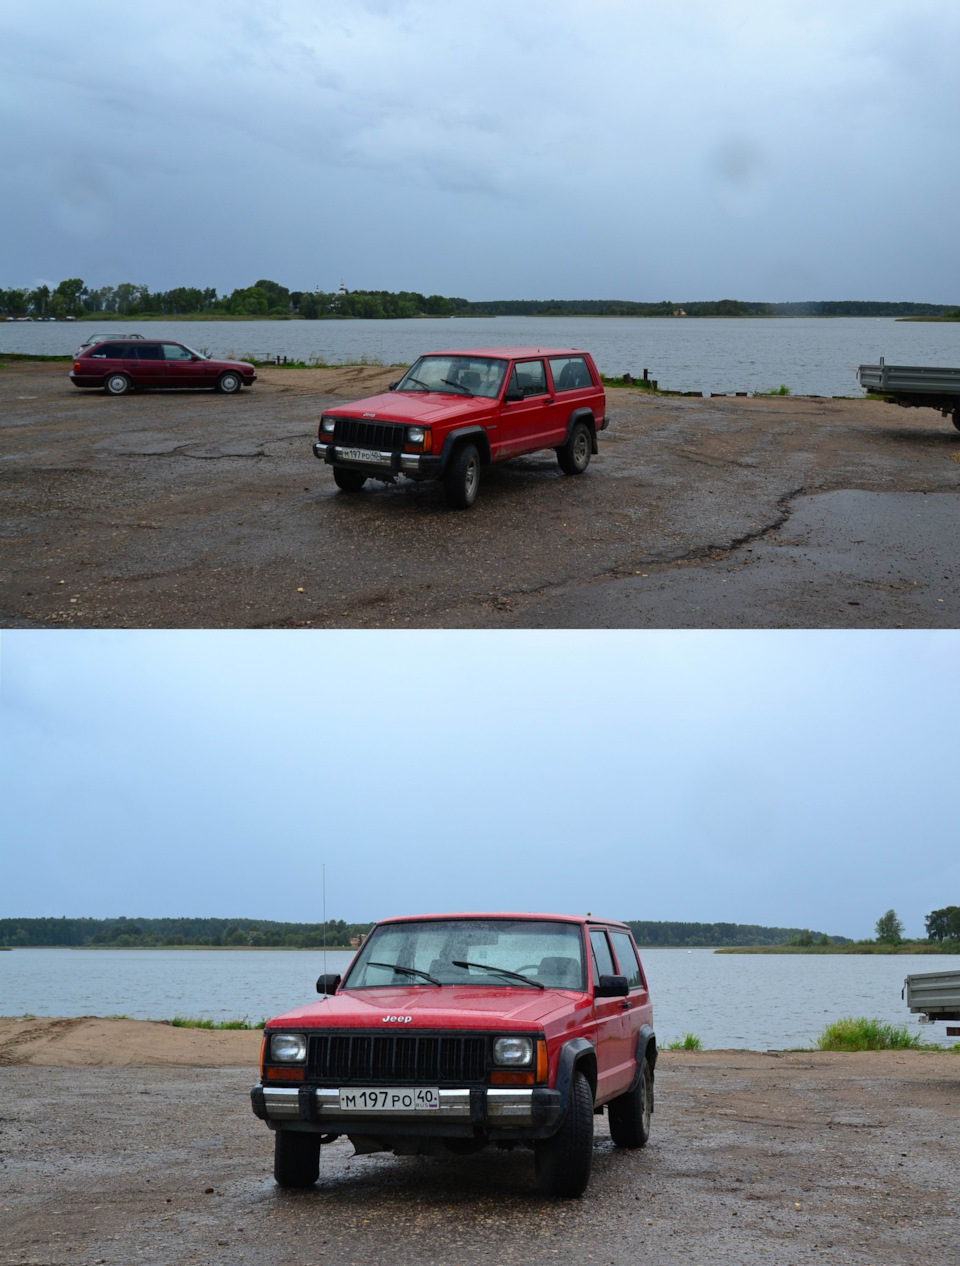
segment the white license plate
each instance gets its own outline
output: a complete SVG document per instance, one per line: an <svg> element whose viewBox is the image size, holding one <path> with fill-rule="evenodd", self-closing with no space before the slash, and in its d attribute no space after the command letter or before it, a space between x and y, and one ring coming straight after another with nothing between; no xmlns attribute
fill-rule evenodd
<svg viewBox="0 0 960 1266"><path fill-rule="evenodd" d="M383 464L379 451L350 448L341 448L339 452L340 459L371 464Z"/></svg>
<svg viewBox="0 0 960 1266"><path fill-rule="evenodd" d="M406 1088L375 1088L339 1089L339 1106L341 1111L378 1112L394 1113L439 1110L439 1092L437 1088L411 1087Z"/></svg>

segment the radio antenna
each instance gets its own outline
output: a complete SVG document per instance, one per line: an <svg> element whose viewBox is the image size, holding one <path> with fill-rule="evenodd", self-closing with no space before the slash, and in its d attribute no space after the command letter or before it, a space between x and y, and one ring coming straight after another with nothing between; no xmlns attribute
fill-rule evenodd
<svg viewBox="0 0 960 1266"><path fill-rule="evenodd" d="M325 862L322 867L322 908L323 930L322 936L323 956L323 973L325 977L327 973L326 940L326 893Z"/></svg>

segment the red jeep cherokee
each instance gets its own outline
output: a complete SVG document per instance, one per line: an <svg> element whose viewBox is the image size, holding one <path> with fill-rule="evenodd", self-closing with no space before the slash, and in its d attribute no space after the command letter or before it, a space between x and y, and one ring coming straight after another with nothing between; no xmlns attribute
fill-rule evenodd
<svg viewBox="0 0 960 1266"><path fill-rule="evenodd" d="M449 506L468 509L477 497L481 466L548 448L555 449L561 469L571 475L583 473L597 449L597 433L607 426L604 389L591 354L575 350L514 347L431 353L421 357L399 381L390 384L390 392L334 408L322 415L314 455L333 466L335 482L343 491L358 491L369 477L392 482L399 473L414 479L442 479Z"/></svg>
<svg viewBox="0 0 960 1266"><path fill-rule="evenodd" d="M269 1020L264 1034L260 1080L251 1093L253 1110L275 1133L274 1178L283 1187L309 1187L318 1180L320 1146L346 1133L358 1153L391 1150L398 1154L464 1155L490 1144L532 1147L539 1188L549 1195L581 1196L591 1172L594 1116L607 1109L613 1142L627 1148L643 1147L649 1138L657 1051L648 988L633 939L626 924L601 919L531 914L458 914L384 920L374 927L343 977L324 975L316 983L324 999Z"/></svg>

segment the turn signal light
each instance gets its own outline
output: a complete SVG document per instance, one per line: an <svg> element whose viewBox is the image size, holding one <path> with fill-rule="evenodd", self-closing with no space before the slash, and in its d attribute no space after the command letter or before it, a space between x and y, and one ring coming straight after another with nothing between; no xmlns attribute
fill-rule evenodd
<svg viewBox="0 0 960 1266"><path fill-rule="evenodd" d="M536 1065L536 1078L538 1083L546 1083L549 1075L547 1044L544 1039L537 1040Z"/></svg>
<svg viewBox="0 0 960 1266"><path fill-rule="evenodd" d="M74 373L80 374L81 370L81 366L78 360L74 362L73 369Z"/></svg>
<svg viewBox="0 0 960 1266"><path fill-rule="evenodd" d="M492 1085L509 1086L530 1086L534 1084L534 1074L529 1072L517 1072L493 1071L490 1079Z"/></svg>
<svg viewBox="0 0 960 1266"><path fill-rule="evenodd" d="M303 1081L305 1076L305 1071L303 1068L271 1067L266 1070L266 1079L271 1080L294 1081Z"/></svg>
<svg viewBox="0 0 960 1266"><path fill-rule="evenodd" d="M267 1041L266 1035L264 1035L261 1043L261 1047L259 1064L261 1080L264 1076L264 1062L266 1053Z"/></svg>

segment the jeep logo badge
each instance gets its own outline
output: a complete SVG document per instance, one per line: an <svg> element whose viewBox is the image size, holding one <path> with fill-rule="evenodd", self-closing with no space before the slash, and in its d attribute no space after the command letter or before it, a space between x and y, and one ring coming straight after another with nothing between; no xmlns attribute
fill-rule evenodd
<svg viewBox="0 0 960 1266"><path fill-rule="evenodd" d="M382 1023L391 1023L408 1024L412 1022L413 1017L408 1015L407 1016L399 1015L391 1015L387 1016L382 1016Z"/></svg>

